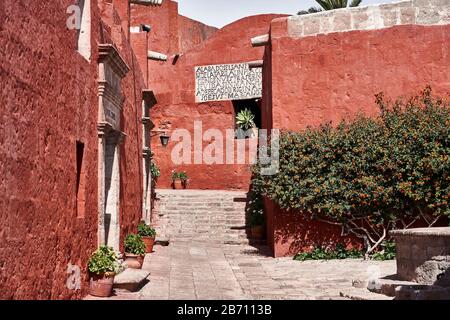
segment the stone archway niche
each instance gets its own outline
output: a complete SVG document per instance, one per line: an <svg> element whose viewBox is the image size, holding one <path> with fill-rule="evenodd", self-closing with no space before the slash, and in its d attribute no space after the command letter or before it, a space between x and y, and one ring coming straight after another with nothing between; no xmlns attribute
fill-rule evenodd
<svg viewBox="0 0 450 320"><path fill-rule="evenodd" d="M120 225L121 221L120 210L120 185L121 181L120 172L120 145L123 141L126 135L121 128L121 118L123 98L121 94L121 81L126 74L130 69L122 59L114 46L109 44L99 44L99 77L98 82L99 98L98 121L98 208L98 245L109 245L119 252L120 246Z"/></svg>

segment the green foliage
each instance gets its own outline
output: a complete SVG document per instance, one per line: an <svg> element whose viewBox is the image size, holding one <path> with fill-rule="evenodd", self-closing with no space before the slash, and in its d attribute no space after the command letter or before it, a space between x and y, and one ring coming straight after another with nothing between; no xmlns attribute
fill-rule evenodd
<svg viewBox="0 0 450 320"><path fill-rule="evenodd" d="M330 260L334 259L363 258L363 253L359 250L353 248L348 250L347 250L343 244L337 244L334 250L329 249L319 246L314 247L312 251L308 252L301 252L294 256L294 260L302 261L309 260Z"/></svg>
<svg viewBox="0 0 450 320"><path fill-rule="evenodd" d="M137 234L130 234L126 237L124 245L125 247L125 252L132 254L139 255L145 255L145 244L143 241L141 236Z"/></svg>
<svg viewBox="0 0 450 320"><path fill-rule="evenodd" d="M316 0L317 3L325 10L332 10L342 8L346 8L348 5L348 0ZM363 1L361 0L352 0L352 1L349 6L354 7L359 6L359 4Z"/></svg>
<svg viewBox="0 0 450 320"><path fill-rule="evenodd" d="M187 176L186 172L182 171L183 172L178 172L174 170L172 172L172 179L173 181L178 180L184 181L184 182L188 180L188 176Z"/></svg>
<svg viewBox="0 0 450 320"><path fill-rule="evenodd" d="M312 218L320 218L349 227L358 219L364 219L365 226L368 231L382 228L391 229L399 219L407 220L416 217L418 211L430 212L436 215L450 215L449 203L450 197L450 104L432 96L429 87L420 95L404 102L400 101L393 102L387 101L381 93L376 96L382 114L376 118L361 116L351 122L342 122L335 127L326 124L314 129L309 128L302 132L283 132L280 138L280 171L274 176L260 176L258 164L254 168L254 176L253 183L254 191L268 197L278 203L281 208L297 211Z"/></svg>
<svg viewBox="0 0 450 320"><path fill-rule="evenodd" d="M236 123L239 129L246 130L256 127L254 120L255 116L254 115L249 109L245 108L246 109L242 110L237 114L236 119Z"/></svg>
<svg viewBox="0 0 450 320"><path fill-rule="evenodd" d="M395 242L391 241L384 241L382 245L383 250L374 253L371 257L372 259L377 260L383 261L386 260L391 260L395 259L396 255L396 247Z"/></svg>
<svg viewBox="0 0 450 320"><path fill-rule="evenodd" d="M250 226L260 226L265 224L265 220L263 203L263 199L261 195L254 192L250 192L249 195L249 200L246 208L246 212L249 222Z"/></svg>
<svg viewBox="0 0 450 320"><path fill-rule="evenodd" d="M302 15L316 13L320 12L323 10L320 8L315 7L311 7L307 10L302 10L297 13L298 15Z"/></svg>
<svg viewBox="0 0 450 320"><path fill-rule="evenodd" d="M349 4L348 5L348 0L316 0L316 1L322 8L311 7L307 10L302 10L297 13L298 15L302 15L314 13L330 10L349 7L356 7L360 5L362 1L363 0L354 0Z"/></svg>
<svg viewBox="0 0 450 320"><path fill-rule="evenodd" d="M151 168L150 168L152 180L156 183L157 179L160 177L160 170L156 163L152 160L151 163Z"/></svg>
<svg viewBox="0 0 450 320"><path fill-rule="evenodd" d="M116 273L120 272L121 266L117 256L113 248L105 246L100 246L92 255L88 262L88 268L89 272L99 275L106 273Z"/></svg>
<svg viewBox="0 0 450 320"><path fill-rule="evenodd" d="M155 229L147 225L146 225L144 221L141 221L137 227L138 233L141 237L154 237L156 236L156 232Z"/></svg>

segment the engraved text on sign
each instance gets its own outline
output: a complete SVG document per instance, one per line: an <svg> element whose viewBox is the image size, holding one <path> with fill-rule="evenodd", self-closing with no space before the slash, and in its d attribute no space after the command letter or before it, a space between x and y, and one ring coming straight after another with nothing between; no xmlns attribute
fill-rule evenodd
<svg viewBox="0 0 450 320"><path fill-rule="evenodd" d="M235 100L239 100L255 98L260 98L262 95L262 68L254 68L250 69L247 63L240 64L208 65L195 67L196 93L196 102Z"/></svg>

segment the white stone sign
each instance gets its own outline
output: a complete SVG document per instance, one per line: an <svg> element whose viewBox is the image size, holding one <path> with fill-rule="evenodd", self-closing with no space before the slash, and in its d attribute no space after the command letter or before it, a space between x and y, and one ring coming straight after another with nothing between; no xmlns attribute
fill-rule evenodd
<svg viewBox="0 0 450 320"><path fill-rule="evenodd" d="M254 68L250 69L247 63L241 63L239 64L233 64L211 65L195 67L196 102L218 101L235 100L242 100L262 97L262 68Z"/></svg>

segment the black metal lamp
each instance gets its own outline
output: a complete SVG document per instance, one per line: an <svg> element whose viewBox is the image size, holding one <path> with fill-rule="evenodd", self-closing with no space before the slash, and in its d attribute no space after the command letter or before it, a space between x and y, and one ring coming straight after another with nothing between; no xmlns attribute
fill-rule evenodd
<svg viewBox="0 0 450 320"><path fill-rule="evenodd" d="M166 147L168 145L170 137L165 131L160 137L161 143L163 147Z"/></svg>

